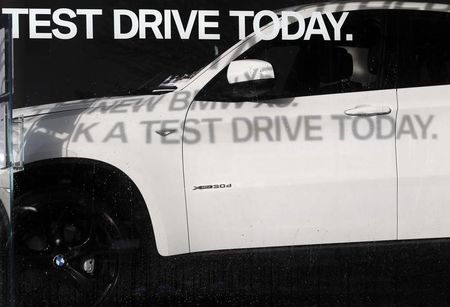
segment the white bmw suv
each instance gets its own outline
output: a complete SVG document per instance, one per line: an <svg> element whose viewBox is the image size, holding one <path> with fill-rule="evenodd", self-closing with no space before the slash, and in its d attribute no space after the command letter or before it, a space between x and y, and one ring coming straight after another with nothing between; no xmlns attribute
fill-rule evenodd
<svg viewBox="0 0 450 307"><path fill-rule="evenodd" d="M83 293L64 304L98 303L108 299L114 288L124 287L129 273L123 271L123 263L131 259L137 263L145 262L155 248L161 257L209 251L306 245L441 238L450 237L450 163L448 157L450 142L450 4L364 1L317 4L290 8L309 18L313 12L340 14L350 12L341 31L352 39L325 40L320 36L305 40L263 40L254 34L246 37L189 79L156 90L153 95L82 100L15 110L15 117L23 118L25 131L23 144L24 170L15 174L15 204L14 213L17 283L33 285L16 289L22 298L57 295L59 287L37 293L30 290L43 288L42 278L64 280L71 291ZM294 32L298 24L294 22L289 26ZM262 31L271 31L271 23Z"/></svg>

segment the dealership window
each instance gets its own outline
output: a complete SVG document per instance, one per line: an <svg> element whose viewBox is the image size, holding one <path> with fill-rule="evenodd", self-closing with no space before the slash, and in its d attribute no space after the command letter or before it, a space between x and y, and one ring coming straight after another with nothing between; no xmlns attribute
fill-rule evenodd
<svg viewBox="0 0 450 307"><path fill-rule="evenodd" d="M450 14L439 12L418 12L408 11L400 13L400 51L401 57L399 57L399 87L412 87L438 85L450 84Z"/></svg>
<svg viewBox="0 0 450 307"><path fill-rule="evenodd" d="M293 41L283 40L279 37L271 41L262 41L240 56L237 60L248 59L264 60L272 64L275 74L275 79L270 86L262 89L253 81L230 85L227 80L227 67L222 71L199 93L197 100L222 101L231 101L260 100L315 95L351 92L395 87L394 43L391 36L394 32L387 28L392 24L392 11L359 11L350 13L344 25L342 33L351 33L354 38L350 41L326 41L321 36L317 36L308 41L302 39ZM290 25L290 32L296 31L298 23ZM333 33L332 29L330 25L329 33Z"/></svg>

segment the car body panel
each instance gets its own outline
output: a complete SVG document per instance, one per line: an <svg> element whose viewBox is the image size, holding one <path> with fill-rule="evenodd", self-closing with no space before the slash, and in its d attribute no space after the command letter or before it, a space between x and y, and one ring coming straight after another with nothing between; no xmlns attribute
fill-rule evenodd
<svg viewBox="0 0 450 307"><path fill-rule="evenodd" d="M226 177L231 175L237 176L236 169L224 169L234 167L229 158L222 156L215 170L223 169L222 173L210 173L208 177L199 177L194 168L203 166L199 161L192 163L193 156L199 153L190 151L182 143L184 128L183 122L195 96L203 87L233 60L261 40L252 33L204 68L175 92L159 96L143 96L94 99L15 110L15 116L25 116L25 163L56 158L74 157L98 160L112 165L127 174L140 190L148 207L154 230L158 250L161 255L173 255L202 250L241 247L340 242L347 241L396 239L394 232L396 223L392 217L393 211L391 201L381 204L382 208L389 210L387 221L377 225L373 224L384 217L384 211L372 208L366 212L360 212L365 218L350 225L361 227L368 225L373 232L369 233L348 230L331 235L332 228L327 229L329 237L313 234L317 228L311 227L307 236L300 239L286 234L293 229L290 223L286 229L282 227L283 215L272 216L267 212L260 212L260 222L279 223L281 234L273 236L268 242L263 223L256 225L255 230L249 230L250 221L232 221L234 215L239 220L239 208L233 207L227 209L237 209L235 213L226 212L224 222L216 215L221 213L208 206L204 198L199 207L191 206L192 196L188 196L188 202L186 207L185 193L195 184L209 184L211 180L250 183L250 173L245 173L241 179ZM373 162L366 156L363 160L342 158L335 166L328 160L330 152L326 152L319 160L326 163L320 166L329 180L346 164L372 165L372 175L375 180L373 184L366 183L356 187L357 193L365 193L369 203L374 204L374 185L392 184L392 171L384 168L393 164L391 155L384 161ZM313 11L351 11L363 9L400 9L429 10L449 12L449 5L441 4L375 1L362 2L343 2L295 7L307 18ZM272 190L277 183L267 176L270 170L277 174L279 165L272 165L254 186L263 189L263 184L268 184ZM351 208L356 209L355 195L344 193L336 187L330 192L333 196L353 199ZM207 233L203 226L212 227L213 222L221 226L220 237L215 238L224 242L213 242L216 232ZM237 223L237 228L231 230L232 237L225 237L225 221ZM273 198L278 196L262 193L258 195L253 193L252 207L263 196ZM343 218L353 218L351 211L335 212ZM214 118L218 116L214 109L203 113L205 117ZM341 182L352 180L351 173L341 174ZM402 238L412 238L416 234L406 229ZM191 248L188 229L191 229L195 242ZM237 238L242 229L246 229L247 238ZM347 148L334 144L341 153L345 154ZM393 93L389 90L389 105L393 106ZM370 145L360 153L372 150L376 153L377 149ZM237 200L241 190L226 201ZM299 197L309 197L295 190L291 191ZM206 165L214 163L212 157L206 157ZM320 188L315 188L315 197L321 197ZM377 175L375 167L377 163L383 167ZM414 162L406 160L403 165L408 168ZM335 167L333 172L327 172L324 166ZM281 190L288 199L289 187ZM197 149L211 150L205 145L199 145ZM386 196L390 198L394 192L389 188ZM301 214L301 209L290 207L297 214ZM313 216L321 218L321 211L316 211ZM201 209L207 210L201 222ZM250 148L246 148L246 159L249 159ZM223 145L215 144L214 153ZM189 218L192 214L195 220L192 226ZM288 171L288 163L284 163L283 170ZM285 215L290 222L295 216ZM432 235L442 233L434 231L427 232ZM201 234L208 238L202 243ZM299 183L301 178L296 177L294 182ZM392 152L392 143L387 150ZM264 162L264 153L259 158ZM286 161L291 161L294 157L288 157ZM214 198L212 191L206 191ZM285 178L286 173L278 173ZM354 173L355 178L362 174ZM266 210L274 209L267 205ZM328 215L327 222L333 218ZM312 179L305 176L302 180ZM400 173L404 170L400 164ZM270 24L265 29L270 30Z"/></svg>
<svg viewBox="0 0 450 307"><path fill-rule="evenodd" d="M177 131L170 136L172 144L162 144L162 137L153 131L158 130L157 124L148 132L146 122L153 120L157 121L167 117L167 112L173 97L169 94L164 96L145 96L129 98L104 99L100 106L85 109L60 112L54 109L48 111L48 114L28 117L24 120L25 135L24 158L26 163L49 159L71 157L98 160L112 165L129 176L139 189L147 205L154 229L158 251L162 255L189 253L182 169L181 145L182 125L178 125ZM171 119L181 123L185 115L185 110L170 112Z"/></svg>
<svg viewBox="0 0 450 307"><path fill-rule="evenodd" d="M397 103L395 90L383 90L266 101L260 104L249 102L238 104L194 101L186 120L187 128L195 120L201 122L195 126L202 136L198 143L184 145L184 156L187 202L189 218L191 251L256 247L280 246L397 239L395 138L377 138L375 134L366 139L367 133L372 133L386 121L394 125ZM344 111L362 103L388 106L393 110L387 118L354 118L344 115ZM215 109L214 118L221 119L214 124L214 140L211 135L209 122L202 121L208 113L201 109L201 104L206 109ZM230 188L195 189L193 187L210 184L232 184ZM356 124L361 134L355 135L351 132ZM341 131L339 117L346 126Z"/></svg>
<svg viewBox="0 0 450 307"><path fill-rule="evenodd" d="M415 131L397 140L399 195L398 203L399 211L399 239L436 238L450 236L450 161L448 157L450 134L448 127L450 115L450 85L398 89L399 109L399 118L406 116L421 118L424 125L430 120L430 128L426 135L422 135L421 131ZM398 125L397 130L402 129L401 125Z"/></svg>

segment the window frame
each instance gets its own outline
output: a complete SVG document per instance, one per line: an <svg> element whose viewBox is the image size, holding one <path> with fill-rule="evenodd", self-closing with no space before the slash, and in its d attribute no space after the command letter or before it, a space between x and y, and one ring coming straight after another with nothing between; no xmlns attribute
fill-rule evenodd
<svg viewBox="0 0 450 307"><path fill-rule="evenodd" d="M209 89L221 78L226 79L226 73L231 61L210 80L204 85L196 96L194 100L199 101L234 102L256 102L269 100L284 99L335 94L341 94L366 91L393 89L397 88L398 75L397 71L398 61L398 38L398 29L397 12L407 10L382 8L372 9L350 10L350 15L360 12L373 13L382 13L384 27L381 40L383 54L381 57L380 71L377 77L377 88L371 89L363 89L360 91L354 91L323 93L316 93L291 96L268 97L268 98L258 96L252 97L220 97L215 93L208 93ZM241 59L246 55L252 52L262 44L268 43L261 40L236 57L233 61ZM390 63L394 71L390 86L386 86L386 68L389 59ZM391 35L391 39L394 38L392 43L387 35ZM391 46L392 50L387 51L387 46ZM342 13L342 11L333 11L333 13Z"/></svg>

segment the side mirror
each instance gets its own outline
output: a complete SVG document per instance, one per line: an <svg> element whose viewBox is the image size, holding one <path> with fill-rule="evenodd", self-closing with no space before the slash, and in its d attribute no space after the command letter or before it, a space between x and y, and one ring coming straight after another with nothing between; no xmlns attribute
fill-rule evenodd
<svg viewBox="0 0 450 307"><path fill-rule="evenodd" d="M231 62L228 68L227 77L229 84L243 83L245 82L263 80L271 80L275 79L275 75L273 67L270 63L262 60L257 60L250 59L246 60L239 60Z"/></svg>

